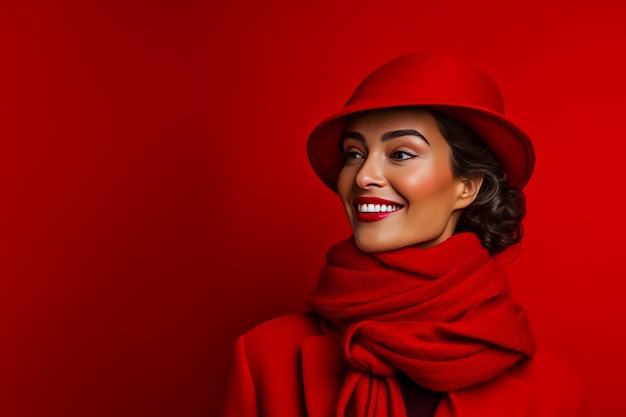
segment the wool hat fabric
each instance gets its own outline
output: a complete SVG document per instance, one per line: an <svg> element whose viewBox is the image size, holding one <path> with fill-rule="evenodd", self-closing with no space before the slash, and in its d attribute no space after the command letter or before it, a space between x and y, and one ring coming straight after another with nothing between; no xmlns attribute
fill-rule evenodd
<svg viewBox="0 0 626 417"><path fill-rule="evenodd" d="M340 141L348 116L362 111L403 106L419 106L449 115L475 132L498 157L511 184L521 189L526 185L532 174L535 162L534 148L528 135L504 114L504 100L496 83L484 72L475 66L455 56L427 53L414 53L398 57L377 68L359 84L343 109L326 118L313 129L307 141L307 153L312 168L325 185L336 193L338 175L344 164Z"/></svg>

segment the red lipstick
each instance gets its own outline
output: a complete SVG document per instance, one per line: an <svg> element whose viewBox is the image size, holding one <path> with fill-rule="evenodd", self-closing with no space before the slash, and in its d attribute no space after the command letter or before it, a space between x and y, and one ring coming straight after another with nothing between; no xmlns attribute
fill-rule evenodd
<svg viewBox="0 0 626 417"><path fill-rule="evenodd" d="M396 202L379 198L371 197L358 197L353 200L353 204L357 218L361 221L366 222L374 222L383 219L400 210L404 206Z"/></svg>

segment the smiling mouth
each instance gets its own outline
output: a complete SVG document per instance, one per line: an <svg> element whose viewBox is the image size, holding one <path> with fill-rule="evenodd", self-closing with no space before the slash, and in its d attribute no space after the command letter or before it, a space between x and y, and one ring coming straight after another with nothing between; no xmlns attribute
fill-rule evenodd
<svg viewBox="0 0 626 417"><path fill-rule="evenodd" d="M401 210L404 206L393 201L377 198L365 197L354 198L353 204L355 211L356 218L360 221L365 222L375 222L383 219Z"/></svg>
<svg viewBox="0 0 626 417"><path fill-rule="evenodd" d="M391 213L399 210L404 206L395 204L368 204L364 203L362 204L355 204L355 207L358 213Z"/></svg>

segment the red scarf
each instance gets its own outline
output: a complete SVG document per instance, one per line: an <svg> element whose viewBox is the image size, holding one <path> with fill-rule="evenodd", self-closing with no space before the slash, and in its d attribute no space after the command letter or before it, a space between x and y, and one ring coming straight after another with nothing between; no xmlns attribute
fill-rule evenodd
<svg viewBox="0 0 626 417"><path fill-rule="evenodd" d="M407 248L392 252L371 254L356 249L353 239L342 241L330 249L318 284L308 299L309 305L342 332L342 344L349 366L339 398L337 416L366 417L406 416L402 395L396 375L400 370L421 386L437 391L451 391L470 386L495 377L525 357L533 357L536 347L526 314L511 298L507 275L482 247L476 236L470 233L460 233L429 249Z"/></svg>

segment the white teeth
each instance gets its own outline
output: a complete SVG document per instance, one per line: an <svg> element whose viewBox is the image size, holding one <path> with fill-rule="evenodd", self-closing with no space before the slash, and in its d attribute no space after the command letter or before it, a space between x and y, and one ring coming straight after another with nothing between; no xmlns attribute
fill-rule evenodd
<svg viewBox="0 0 626 417"><path fill-rule="evenodd" d="M402 207L398 205L376 204L377 205L371 204L358 204L357 207L358 211L364 213L372 213L387 212L391 212L399 210Z"/></svg>

